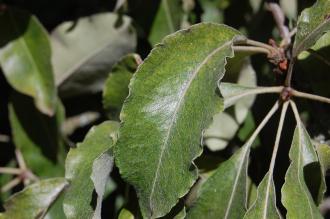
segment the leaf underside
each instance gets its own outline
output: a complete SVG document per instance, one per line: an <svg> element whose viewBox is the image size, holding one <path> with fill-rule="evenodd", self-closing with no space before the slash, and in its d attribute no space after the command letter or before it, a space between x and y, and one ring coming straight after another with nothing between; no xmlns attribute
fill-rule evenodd
<svg viewBox="0 0 330 219"><path fill-rule="evenodd" d="M134 186L139 197L141 210L144 217L153 218L165 215L177 202L179 198L185 195L197 178L197 171L192 162L202 151L200 141L202 130L206 128L217 109L215 90L217 86L217 81L222 78L227 57L233 57L232 45L234 38L241 33L224 25L210 24L197 24L186 30L180 31L165 38L161 44L157 45L135 74L130 84L130 94L125 103L121 114L122 126L120 130L120 138L114 149L116 163L123 177Z"/></svg>

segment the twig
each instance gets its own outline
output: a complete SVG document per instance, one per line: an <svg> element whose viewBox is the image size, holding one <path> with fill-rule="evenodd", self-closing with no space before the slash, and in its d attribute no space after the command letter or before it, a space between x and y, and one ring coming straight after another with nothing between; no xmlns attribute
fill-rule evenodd
<svg viewBox="0 0 330 219"><path fill-rule="evenodd" d="M247 96L260 94L273 93L281 93L284 87L282 86L276 86L272 87L257 87L256 89L252 89L243 93L239 95L232 96L227 98L225 98L224 103L225 108L231 106L231 103L236 101Z"/></svg>
<svg viewBox="0 0 330 219"><path fill-rule="evenodd" d="M277 101L273 106L271 109L262 121L255 130L248 140L246 144L249 145L253 144L252 143L258 135L263 128L274 114L278 109L279 107L279 101Z"/></svg>
<svg viewBox="0 0 330 219"><path fill-rule="evenodd" d="M25 170L27 169L27 167L24 160L23 156L20 150L18 149L16 149L15 152L18 164L20 168L20 169Z"/></svg>
<svg viewBox="0 0 330 219"><path fill-rule="evenodd" d="M328 98L316 95L303 92L302 92L292 89L291 94L292 96L304 98L318 101L330 104L330 98Z"/></svg>
<svg viewBox="0 0 330 219"><path fill-rule="evenodd" d="M295 65L296 58L292 58L289 64L289 69L288 67L287 75L285 81L285 86L287 87L291 87L291 83L293 70L294 63Z"/></svg>
<svg viewBox="0 0 330 219"><path fill-rule="evenodd" d="M249 39L247 39L241 42L238 42L238 44L242 44L243 42L243 44L252 46L261 47L266 49L270 51L276 52L275 48L267 44L260 42Z"/></svg>
<svg viewBox="0 0 330 219"><path fill-rule="evenodd" d="M285 117L289 103L290 102L285 102L283 105L282 109L279 123L276 135L275 143L274 146L271 159L269 174L271 177L273 174L273 172L275 164L276 157L279 146L281 135L285 118Z"/></svg>
<svg viewBox="0 0 330 219"><path fill-rule="evenodd" d="M4 193L2 192L6 192L8 191L16 186L21 183L21 178L19 177L17 177L15 178L6 184L2 187L1 188L1 192Z"/></svg>
<svg viewBox="0 0 330 219"><path fill-rule="evenodd" d="M259 53L263 53L268 55L269 56L271 54L269 50L262 47L250 46L233 46L234 53L235 52L244 52Z"/></svg>
<svg viewBox="0 0 330 219"><path fill-rule="evenodd" d="M22 170L18 168L4 167L0 167L0 172L1 174L5 174L20 175L22 172Z"/></svg>
<svg viewBox="0 0 330 219"><path fill-rule="evenodd" d="M272 13L274 19L278 29L283 42L283 47L287 47L291 42L291 39L288 27L285 24L285 17L283 12L280 6L276 3L267 3L266 5L268 10Z"/></svg>

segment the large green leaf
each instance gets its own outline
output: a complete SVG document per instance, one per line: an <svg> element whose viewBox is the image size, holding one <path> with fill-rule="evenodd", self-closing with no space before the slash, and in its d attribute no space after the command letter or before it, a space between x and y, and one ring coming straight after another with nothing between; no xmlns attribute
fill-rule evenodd
<svg viewBox="0 0 330 219"><path fill-rule="evenodd" d="M9 117L14 143L16 148L20 149L28 168L38 176L42 178L48 177L63 176L64 170L64 163L65 155L63 141L60 130L62 122L64 121L64 110L59 100L58 102L54 117L49 117L39 112L35 107L31 98L17 93L14 93L11 98L11 102L9 105Z"/></svg>
<svg viewBox="0 0 330 219"><path fill-rule="evenodd" d="M305 128L300 120L297 121L297 126L294 133L293 140L289 154L290 159L291 163L287 171L285 178L285 182L281 190L282 194L282 202L284 206L287 210L287 218L322 218L322 217L313 199L312 195L309 190L308 184L307 184L310 179L305 176L305 171L308 166L312 166L318 163L318 159L314 147L308 134ZM317 174L317 170L316 172L315 169L313 174ZM320 194L322 194L323 193L321 190Z"/></svg>
<svg viewBox="0 0 330 219"><path fill-rule="evenodd" d="M36 105L41 112L52 116L56 107L56 91L51 63L51 51L47 34L37 19L24 11L12 8L9 8L0 14L0 24L1 28L0 43L0 65L10 85L20 92L33 97Z"/></svg>
<svg viewBox="0 0 330 219"><path fill-rule="evenodd" d="M293 56L295 57L299 55L299 53L309 48L314 45L317 40L327 31L330 29L330 0L317 0L317 2L311 7L304 10L301 14L298 20L297 28L297 32L293 48Z"/></svg>
<svg viewBox="0 0 330 219"><path fill-rule="evenodd" d="M248 198L248 193L247 189L248 179L247 172L249 155L251 146L261 130L278 108L279 103L276 103L243 147L236 152L230 159L224 162L216 169L214 174L210 177L207 180L201 187L199 192L200 194L197 200L188 212L187 218L222 218L226 219L233 218L243 218L246 210Z"/></svg>
<svg viewBox="0 0 330 219"><path fill-rule="evenodd" d="M91 129L86 136L83 142L77 145L77 148L72 148L69 152L66 161L66 171L65 176L70 182L70 186L66 192L63 205L65 214L66 214L67 218L93 218L93 214L95 218L100 218L101 205L102 196L104 192L104 186L112 167L112 156L107 151L112 147L116 140L117 136L117 132L119 125L117 122L107 121ZM96 212L94 213L92 206L90 204L92 200L94 187L99 196L97 202Z"/></svg>
<svg viewBox="0 0 330 219"><path fill-rule="evenodd" d="M317 152L319 159L323 172L324 175L326 175L326 171L330 169L330 146L325 144L321 144L317 146Z"/></svg>
<svg viewBox="0 0 330 219"><path fill-rule="evenodd" d="M121 59L112 69L105 83L103 91L103 104L104 108L108 113L111 109L115 109L120 111L125 99L128 95L129 91L128 86L131 78L133 74L136 70L138 66L142 62L140 56L137 54L129 54Z"/></svg>
<svg viewBox="0 0 330 219"><path fill-rule="evenodd" d="M165 36L174 32L180 29L183 14L182 5L181 7L182 0L161 0L158 11L152 25L150 32L149 40L152 45L156 45L156 44L161 42L161 41Z"/></svg>
<svg viewBox="0 0 330 219"><path fill-rule="evenodd" d="M91 93L101 91L105 80L111 69L112 65L120 59L124 55L135 50L136 42L136 34L131 24L131 20L128 16L119 17L119 15L111 13L102 13L79 19L76 24L73 22L66 22L58 26L52 33L52 45L53 53L52 60L54 68L56 83L59 87L60 96L68 97L84 93Z"/></svg>
<svg viewBox="0 0 330 219"><path fill-rule="evenodd" d="M26 219L31 218L40 219L44 217L48 209L56 199L63 190L69 183L63 178L52 178L50 179L42 180L31 185L27 187L23 190L15 194L4 204L5 212L0 214L0 218L5 219Z"/></svg>
<svg viewBox="0 0 330 219"><path fill-rule="evenodd" d="M115 155L116 163L123 177L131 183L136 189L139 197L141 210L144 217L159 217L165 215L177 202L179 198L186 194L197 178L197 171L192 162L201 152L200 139L202 130L206 128L217 109L216 93L217 81L222 78L227 57L233 57L232 45L234 38L241 33L224 25L208 24L197 24L186 30L180 31L165 38L151 53L141 66L133 77L130 84L130 94L125 103L121 114L122 126L120 130L120 138L115 148Z"/></svg>

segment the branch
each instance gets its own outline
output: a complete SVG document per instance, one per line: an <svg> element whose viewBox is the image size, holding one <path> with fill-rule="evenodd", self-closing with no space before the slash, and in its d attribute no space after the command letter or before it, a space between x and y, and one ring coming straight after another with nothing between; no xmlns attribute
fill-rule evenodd
<svg viewBox="0 0 330 219"><path fill-rule="evenodd" d="M330 98L328 98L316 95L303 92L302 92L292 89L291 94L292 96L304 98L312 100L319 101L321 102L330 104Z"/></svg>

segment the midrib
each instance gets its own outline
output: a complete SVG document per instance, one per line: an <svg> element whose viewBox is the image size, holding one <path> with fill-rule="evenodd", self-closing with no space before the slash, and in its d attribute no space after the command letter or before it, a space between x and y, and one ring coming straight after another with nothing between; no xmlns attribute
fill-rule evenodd
<svg viewBox="0 0 330 219"><path fill-rule="evenodd" d="M155 186L159 176L159 171L162 161L165 150L167 148L169 139L173 126L175 123L176 118L177 114L183 103L184 98L191 84L203 66L218 52L225 47L230 45L233 42L230 40L221 46L215 49L208 55L206 57L197 67L196 69L193 73L190 79L184 89L181 95L174 111L173 116L170 122L170 125L166 134L165 140L161 147L161 150L158 163L156 168L154 180L153 181L151 190L149 198L149 206L152 211L152 201L154 193Z"/></svg>

